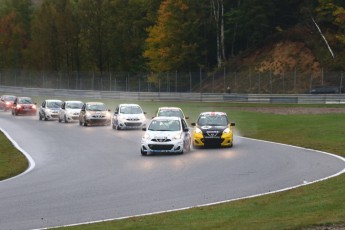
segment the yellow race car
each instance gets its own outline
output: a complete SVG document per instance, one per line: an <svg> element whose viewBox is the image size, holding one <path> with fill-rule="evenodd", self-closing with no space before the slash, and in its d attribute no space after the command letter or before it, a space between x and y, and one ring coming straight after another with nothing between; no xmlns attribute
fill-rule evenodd
<svg viewBox="0 0 345 230"><path fill-rule="evenodd" d="M192 126L194 126L192 141L193 147L205 147L209 146L222 147L233 147L233 126L235 126L235 123L230 123L227 114L223 112L202 112L199 116L197 123L191 123Z"/></svg>

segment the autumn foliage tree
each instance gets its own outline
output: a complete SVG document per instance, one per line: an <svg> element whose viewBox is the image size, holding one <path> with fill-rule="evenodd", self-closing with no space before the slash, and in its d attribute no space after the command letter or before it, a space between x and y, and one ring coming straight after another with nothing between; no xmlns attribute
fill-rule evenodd
<svg viewBox="0 0 345 230"><path fill-rule="evenodd" d="M199 60L202 60L202 53L199 52L204 42L202 37L200 37L200 30L202 23L200 16L202 12L198 11L198 4L194 1L172 0L164 0L161 5L158 14L157 24L148 28L148 37L146 40L146 49L143 55L148 59L148 65L151 71L160 72L176 70L186 70L197 69L204 64Z"/></svg>

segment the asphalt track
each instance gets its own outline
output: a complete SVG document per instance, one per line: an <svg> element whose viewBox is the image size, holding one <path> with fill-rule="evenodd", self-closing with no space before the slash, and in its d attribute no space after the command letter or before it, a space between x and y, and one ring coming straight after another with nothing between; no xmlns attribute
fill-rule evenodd
<svg viewBox="0 0 345 230"><path fill-rule="evenodd" d="M235 136L234 148L226 149L195 149L182 155L159 155L144 157L140 155L140 139L144 132L140 130L126 131L114 131L110 126L90 127L83 127L75 123L59 123L55 121L39 121L37 117L23 116L15 117L0 111L0 128L32 159L30 170L19 176L0 182L0 230L35 229L97 221L185 208L264 194L287 189L327 178L344 172L345 164L344 159L333 155L311 150Z"/></svg>

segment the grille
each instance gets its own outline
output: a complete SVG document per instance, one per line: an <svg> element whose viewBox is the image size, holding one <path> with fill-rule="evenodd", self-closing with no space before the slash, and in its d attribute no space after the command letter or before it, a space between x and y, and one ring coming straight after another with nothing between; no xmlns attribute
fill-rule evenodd
<svg viewBox="0 0 345 230"><path fill-rule="evenodd" d="M155 150L171 150L173 147L173 145L159 145L151 144L149 145L150 149Z"/></svg>
<svg viewBox="0 0 345 230"><path fill-rule="evenodd" d="M141 122L135 122L133 123L125 122L125 125L128 126L140 126L141 124Z"/></svg>
<svg viewBox="0 0 345 230"><path fill-rule="evenodd" d="M152 141L157 142L170 142L171 140L172 139L160 138L154 138L156 139L152 139Z"/></svg>
<svg viewBox="0 0 345 230"><path fill-rule="evenodd" d="M209 138L216 137L221 137L221 132L217 131L213 131L209 130L207 131L205 131L204 136L207 137L211 137Z"/></svg>

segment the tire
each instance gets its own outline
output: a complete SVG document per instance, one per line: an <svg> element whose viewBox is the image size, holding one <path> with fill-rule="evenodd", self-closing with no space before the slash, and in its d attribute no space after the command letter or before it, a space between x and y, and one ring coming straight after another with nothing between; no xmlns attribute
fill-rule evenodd
<svg viewBox="0 0 345 230"><path fill-rule="evenodd" d="M37 115L39 116L39 120L42 120L42 117L40 113Z"/></svg>
<svg viewBox="0 0 345 230"><path fill-rule="evenodd" d="M141 155L143 156L147 156L147 152L146 152L141 149Z"/></svg>
<svg viewBox="0 0 345 230"><path fill-rule="evenodd" d="M85 127L89 125L84 121L83 124Z"/></svg>
<svg viewBox="0 0 345 230"><path fill-rule="evenodd" d="M58 121L60 124L62 120L61 119L59 115Z"/></svg>

